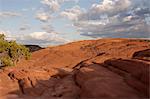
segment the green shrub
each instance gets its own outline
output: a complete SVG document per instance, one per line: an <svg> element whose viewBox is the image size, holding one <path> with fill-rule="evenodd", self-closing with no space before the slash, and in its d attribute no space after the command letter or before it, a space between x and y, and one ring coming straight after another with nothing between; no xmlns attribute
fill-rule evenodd
<svg viewBox="0 0 150 99"><path fill-rule="evenodd" d="M0 53L1 53L5 51L9 48L9 42L3 41L5 40L0 40Z"/></svg>
<svg viewBox="0 0 150 99"><path fill-rule="evenodd" d="M18 45L15 41L11 41L10 43L9 41L9 47L8 52L10 53L8 53L11 58L15 61L22 57L27 58L25 59L29 59L30 55L29 49L22 45Z"/></svg>
<svg viewBox="0 0 150 99"><path fill-rule="evenodd" d="M14 66L14 64L10 57L3 57L1 58L0 59L1 61L4 66Z"/></svg>
<svg viewBox="0 0 150 99"><path fill-rule="evenodd" d="M21 54L28 60L31 56L31 54L29 48L25 47L24 45L20 45L20 50L22 53Z"/></svg>
<svg viewBox="0 0 150 99"><path fill-rule="evenodd" d="M4 40L5 39L5 35L4 34L0 34L0 40Z"/></svg>
<svg viewBox="0 0 150 99"><path fill-rule="evenodd" d="M20 45L15 42L17 41L12 41L8 42L8 41L4 39L6 37L4 35L0 34L0 53L4 53L5 51L6 55L1 58L1 60L5 66L12 66L12 64L16 64L19 60L21 58L29 59L31 55L31 52L30 54L28 47L27 49L24 45Z"/></svg>

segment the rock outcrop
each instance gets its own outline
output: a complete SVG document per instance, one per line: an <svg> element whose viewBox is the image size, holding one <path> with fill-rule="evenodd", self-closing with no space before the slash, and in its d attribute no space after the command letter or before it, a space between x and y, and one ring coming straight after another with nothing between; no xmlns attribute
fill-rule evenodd
<svg viewBox="0 0 150 99"><path fill-rule="evenodd" d="M150 48L150 43L146 41L137 40L119 39L103 39L99 40L80 41L68 44L44 49L34 52L31 59L27 61L26 60L22 60L18 63L16 67L5 68L5 69L0 71L0 98L5 99L59 99L57 98L66 99L87 99L91 98L98 99L120 99L124 98L131 99L144 99L150 97L149 92L150 68L149 54Z"/></svg>
<svg viewBox="0 0 150 99"><path fill-rule="evenodd" d="M43 48L37 45L25 45L28 49L29 47L30 52L33 52L43 49Z"/></svg>

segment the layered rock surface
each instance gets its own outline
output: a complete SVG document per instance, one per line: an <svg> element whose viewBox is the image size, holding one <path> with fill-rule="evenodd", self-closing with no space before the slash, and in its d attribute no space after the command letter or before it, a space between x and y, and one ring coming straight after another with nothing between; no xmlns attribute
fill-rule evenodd
<svg viewBox="0 0 150 99"><path fill-rule="evenodd" d="M150 78L149 74L150 70L150 53L150 42L142 40L120 39L101 39L99 40L91 40L75 42L64 45L53 47L51 47L34 52L31 59L27 61L22 59L17 65L16 67L10 67L0 71L0 98L3 99L53 99L57 98L66 99L66 98L73 99L86 99L90 98L103 99L120 99L124 98L133 99L140 99L149 98L149 82Z"/></svg>

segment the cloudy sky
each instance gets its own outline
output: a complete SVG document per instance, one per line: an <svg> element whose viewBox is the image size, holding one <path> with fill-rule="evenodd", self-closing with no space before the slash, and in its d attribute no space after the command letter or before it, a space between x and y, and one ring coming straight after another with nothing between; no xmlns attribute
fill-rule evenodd
<svg viewBox="0 0 150 99"><path fill-rule="evenodd" d="M73 41L87 39L104 38L108 37L119 38L150 38L150 0L0 0L0 32L5 34L7 37L7 39L11 39L15 40L20 43L29 44L38 44L42 46L53 45L61 44Z"/></svg>

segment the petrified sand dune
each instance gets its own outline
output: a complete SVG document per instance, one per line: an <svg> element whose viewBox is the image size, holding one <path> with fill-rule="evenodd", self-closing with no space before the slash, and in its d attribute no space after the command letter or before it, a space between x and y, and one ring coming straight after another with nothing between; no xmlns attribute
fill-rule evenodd
<svg viewBox="0 0 150 99"><path fill-rule="evenodd" d="M102 99L120 99L124 98L131 99L142 99L150 97L149 92L150 68L150 43L144 40L120 39L102 39L98 40L91 40L75 42L64 45L53 47L51 47L34 52L33 52L31 60L22 60L18 63L16 67L6 68L0 71L0 98L3 99L53 99L57 98L66 99L87 99L91 98Z"/></svg>

